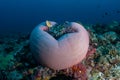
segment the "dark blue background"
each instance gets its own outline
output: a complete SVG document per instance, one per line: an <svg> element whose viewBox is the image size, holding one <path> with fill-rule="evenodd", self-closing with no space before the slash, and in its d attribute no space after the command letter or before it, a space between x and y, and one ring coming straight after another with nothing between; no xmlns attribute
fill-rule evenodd
<svg viewBox="0 0 120 80"><path fill-rule="evenodd" d="M90 23L88 24L101 23L109 23L113 21L114 20L120 21L120 12L119 14L120 8L120 0L0 0L0 33L7 34L5 33L18 32L29 32L37 25L43 21L47 20L51 20L55 21L59 23L63 23L65 21L80 21L85 24Z"/></svg>

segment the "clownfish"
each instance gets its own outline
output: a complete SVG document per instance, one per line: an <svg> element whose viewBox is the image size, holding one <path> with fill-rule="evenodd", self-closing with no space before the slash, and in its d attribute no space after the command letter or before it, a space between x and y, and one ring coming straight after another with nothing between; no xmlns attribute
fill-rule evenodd
<svg viewBox="0 0 120 80"><path fill-rule="evenodd" d="M51 25L50 21L46 20L46 26L48 27L52 27L52 23Z"/></svg>

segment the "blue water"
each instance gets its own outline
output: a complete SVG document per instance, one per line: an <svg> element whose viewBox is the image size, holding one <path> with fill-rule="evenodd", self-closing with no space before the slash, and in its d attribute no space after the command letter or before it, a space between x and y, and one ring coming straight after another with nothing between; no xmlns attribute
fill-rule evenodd
<svg viewBox="0 0 120 80"><path fill-rule="evenodd" d="M29 32L37 25L41 22L47 20L51 20L55 21L59 23L63 23L65 21L80 21L85 24L104 23L109 23L113 21L113 20L120 21L120 0L0 0L0 33L6 34L4 33L19 32Z"/></svg>

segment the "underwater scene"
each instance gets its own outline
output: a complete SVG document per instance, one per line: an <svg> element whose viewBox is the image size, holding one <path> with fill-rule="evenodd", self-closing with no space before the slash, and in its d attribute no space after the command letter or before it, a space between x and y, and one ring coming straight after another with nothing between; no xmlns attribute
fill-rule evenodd
<svg viewBox="0 0 120 80"><path fill-rule="evenodd" d="M0 0L0 80L120 80L120 0Z"/></svg>

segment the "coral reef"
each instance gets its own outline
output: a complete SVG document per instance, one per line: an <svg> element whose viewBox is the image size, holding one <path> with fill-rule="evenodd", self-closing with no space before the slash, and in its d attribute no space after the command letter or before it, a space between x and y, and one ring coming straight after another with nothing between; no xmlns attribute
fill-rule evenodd
<svg viewBox="0 0 120 80"><path fill-rule="evenodd" d="M120 80L120 31L120 23L115 21L113 23L109 24L104 24L88 25L84 25L87 30L88 30L90 37L90 46L87 54L85 59L81 62L69 68L61 70L53 70L47 67L37 64L32 55L30 52L29 45L29 33L28 35L24 35L16 34L18 35L13 34L9 36L10 35L0 37L0 80Z"/></svg>
<svg viewBox="0 0 120 80"><path fill-rule="evenodd" d="M94 31L96 32L92 32L91 30L90 34L94 40L90 39L92 40L92 43L96 43L96 41L98 45L97 46L95 54L91 56L87 57L86 62L86 63L90 68L89 73L90 73L88 77L88 80L119 80L120 78L117 76L120 76L119 71L120 64L119 66L120 60L120 48L118 47L119 45L120 39L120 35L117 30L116 27L120 26L118 22L114 22L108 26L106 25L99 25L99 27L97 23L97 25L93 26L89 26L89 27L93 27L91 28L92 30L93 28L94 27ZM102 28L104 27L105 29L103 30ZM99 30L101 31L98 31ZM115 72L117 73L114 73Z"/></svg>

